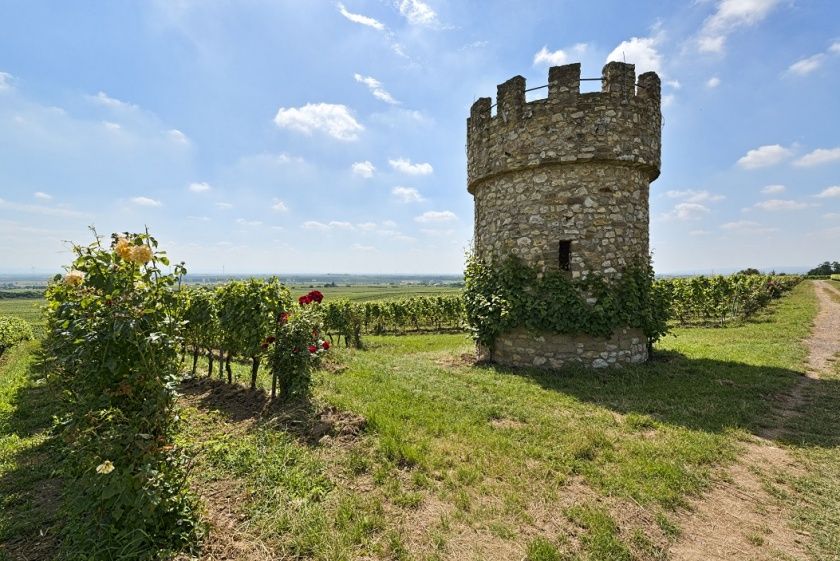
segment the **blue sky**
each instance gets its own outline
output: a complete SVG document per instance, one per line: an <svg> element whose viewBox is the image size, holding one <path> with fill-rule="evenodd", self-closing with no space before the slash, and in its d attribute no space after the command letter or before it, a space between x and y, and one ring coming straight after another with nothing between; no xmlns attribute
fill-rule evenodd
<svg viewBox="0 0 840 561"><path fill-rule="evenodd" d="M66 240L87 241L89 224L102 233L150 228L173 257L202 272L285 272L460 273L472 231L472 201L465 184L465 119L475 98L494 95L496 84L521 73L532 87L545 84L550 65L581 61L585 76L598 76L605 61L613 57L637 64L637 73L655 69L663 78L663 169L651 192L651 243L658 272L756 267L808 266L840 258L840 4L833 0L708 0L669 2L382 0L361 1L191 0L68 2L4 0L0 12L0 272L53 271L69 260Z"/></svg>

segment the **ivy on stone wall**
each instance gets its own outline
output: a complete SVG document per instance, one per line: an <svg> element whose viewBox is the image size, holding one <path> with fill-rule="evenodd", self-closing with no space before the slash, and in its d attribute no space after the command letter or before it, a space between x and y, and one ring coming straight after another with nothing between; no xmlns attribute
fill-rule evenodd
<svg viewBox="0 0 840 561"><path fill-rule="evenodd" d="M618 328L641 328L652 344L667 332L668 304L664 293L655 287L653 270L649 264L632 265L623 270L620 278L607 279L598 275L591 275L584 279L573 279L562 271L551 271L539 275L537 270L515 256L510 256L492 267L475 256L469 256L465 273L465 304L467 319L477 343L492 349L497 335L518 327L564 334L583 334L607 338Z"/></svg>

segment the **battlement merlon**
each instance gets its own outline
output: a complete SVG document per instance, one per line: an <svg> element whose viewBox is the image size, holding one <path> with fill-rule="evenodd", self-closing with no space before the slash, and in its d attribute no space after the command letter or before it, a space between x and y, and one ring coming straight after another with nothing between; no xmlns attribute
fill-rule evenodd
<svg viewBox="0 0 840 561"><path fill-rule="evenodd" d="M602 70L602 87L600 92L580 93L581 70L579 63L549 68L548 97L529 102L525 100L526 79L518 75L497 87L496 114L492 114L491 98L479 98L472 106L467 124L468 174L468 188L470 192L484 178L506 172L543 165L570 164L585 162L608 162L645 169L651 181L658 177L660 170L661 126L661 81L654 71L645 73L636 81L634 65L610 61Z"/></svg>

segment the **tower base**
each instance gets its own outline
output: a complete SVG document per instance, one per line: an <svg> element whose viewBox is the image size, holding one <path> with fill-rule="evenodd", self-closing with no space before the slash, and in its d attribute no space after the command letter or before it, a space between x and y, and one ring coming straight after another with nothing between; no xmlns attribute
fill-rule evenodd
<svg viewBox="0 0 840 561"><path fill-rule="evenodd" d="M492 353L482 346L478 346L478 358L507 366L532 367L552 369L575 364L593 368L619 367L625 364L635 364L645 362L648 358L647 339L641 329L625 328L616 330L610 338L602 338L585 335L567 335L544 332L532 332L523 328L510 331L498 336Z"/></svg>

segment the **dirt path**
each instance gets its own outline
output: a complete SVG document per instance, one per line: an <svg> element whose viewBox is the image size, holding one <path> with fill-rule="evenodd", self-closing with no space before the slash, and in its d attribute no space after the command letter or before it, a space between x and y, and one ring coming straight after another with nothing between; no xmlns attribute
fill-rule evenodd
<svg viewBox="0 0 840 561"><path fill-rule="evenodd" d="M719 483L702 497L692 503L691 508L679 517L678 523L682 529L682 536L671 549L669 557L676 561L695 561L718 560L734 561L792 559L807 559L806 546L808 538L799 534L789 525L790 515L766 491L762 482L763 477L777 470L797 474L801 469L786 450L774 444L773 440L785 437L788 421L800 413L806 404L807 389L831 363L840 351L840 302L831 297L840 294L829 281L815 281L813 285L819 302L819 308L810 337L804 342L809 353L806 373L794 384L790 391L777 397L768 427L760 432L754 440L746 445L744 453Z"/></svg>

